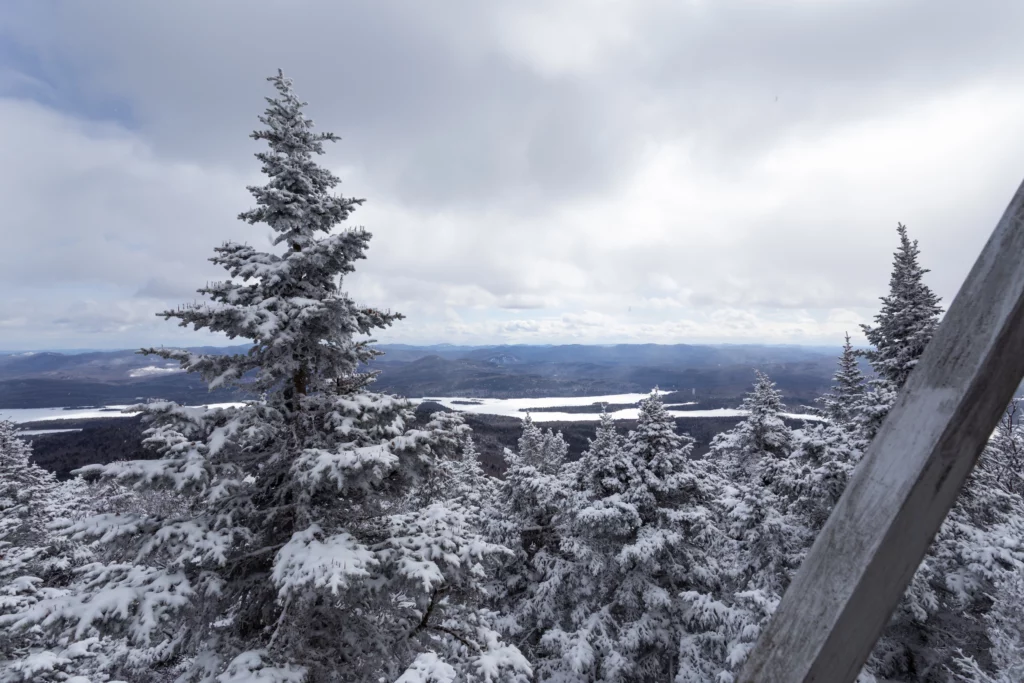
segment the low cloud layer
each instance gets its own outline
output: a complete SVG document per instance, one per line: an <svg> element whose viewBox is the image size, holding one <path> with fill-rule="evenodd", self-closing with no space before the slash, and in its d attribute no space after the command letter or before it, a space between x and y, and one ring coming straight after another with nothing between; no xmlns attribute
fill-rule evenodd
<svg viewBox="0 0 1024 683"><path fill-rule="evenodd" d="M260 181L251 132L270 89L264 78L281 66L293 80L319 127L343 136L322 160L343 178L342 193L368 199L351 221L374 232L370 253L345 286L359 299L409 316L380 339L416 343L698 342L715 341L834 344L871 317L885 289L898 220L920 241L930 283L949 303L1020 179L1024 148L1021 23L1024 7L1002 2L667 2L551 3L266 2L62 4L15 2L0 6L0 139L3 248L0 255L0 349L108 347L217 341L159 320L155 312L192 300L194 289L223 275L205 260L224 239L267 246L267 230L234 219L252 203L244 185Z"/></svg>

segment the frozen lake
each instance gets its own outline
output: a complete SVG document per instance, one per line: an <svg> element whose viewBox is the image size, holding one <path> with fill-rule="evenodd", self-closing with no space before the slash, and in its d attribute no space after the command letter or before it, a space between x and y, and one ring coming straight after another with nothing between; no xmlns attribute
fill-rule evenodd
<svg viewBox="0 0 1024 683"><path fill-rule="evenodd" d="M80 429L49 429L27 430L21 430L17 432L18 436L26 436L41 435L61 433L81 432L83 430L79 428Z"/></svg>
<svg viewBox="0 0 1024 683"><path fill-rule="evenodd" d="M588 406L605 403L610 405L635 404L649 394L620 394L603 396L506 399L472 399L453 397L431 397L411 400L417 403L424 401L434 401L454 410L467 413L505 416L521 418L531 409L570 406ZM596 421L600 419L600 407L591 412L558 412L546 411L530 412L533 422ZM674 417L743 417L746 412L736 409L721 408L705 410L672 410L666 411ZM636 419L639 411L636 407L611 411L613 419ZM810 415L786 413L787 417L812 420L820 419ZM692 402L673 405L697 405Z"/></svg>
<svg viewBox="0 0 1024 683"><path fill-rule="evenodd" d="M473 399L457 397L433 397L409 399L416 404L429 400L464 413L495 415L524 418L527 410L566 406L588 406L605 403L612 405L635 404L648 394L619 394L614 395L579 397L556 397L512 399ZM62 408L0 409L0 418L20 423L48 420L59 420L120 417L130 417L136 414L123 412L124 406L107 406L100 408L66 409ZM529 413L535 422L596 421L600 419L600 409L595 407L593 412L560 412L540 411ZM737 409L722 408L706 410L668 410L673 417L743 417L745 412ZM613 419L637 419L638 409L634 407L611 412ZM799 419L816 420L815 416L788 412L785 416ZM211 404L211 407L224 407L241 404L226 403L222 404Z"/></svg>
<svg viewBox="0 0 1024 683"><path fill-rule="evenodd" d="M0 420L7 420L17 423L22 423L49 420L67 420L76 419L130 417L139 414L135 412L123 412L127 405L113 405L96 408L58 408L0 409ZM226 403L222 404L211 404L211 407L223 407L243 404L237 403Z"/></svg>

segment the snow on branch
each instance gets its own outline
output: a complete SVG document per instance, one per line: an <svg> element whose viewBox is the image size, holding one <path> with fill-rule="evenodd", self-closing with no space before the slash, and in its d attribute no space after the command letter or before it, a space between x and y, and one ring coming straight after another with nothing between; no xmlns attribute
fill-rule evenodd
<svg viewBox="0 0 1024 683"><path fill-rule="evenodd" d="M279 666L269 664L264 661L268 656L266 650L250 650L237 655L228 665L225 671L216 678L216 683L303 683L306 678L306 669L300 665L290 664Z"/></svg>
<svg viewBox="0 0 1024 683"><path fill-rule="evenodd" d="M346 532L325 536L320 526L314 523L309 528L293 534L291 539L276 553L272 575L272 580L279 590L279 596L284 597L296 590L311 585L316 588L329 588L334 595L349 587L354 579L370 577L370 570L378 565L378 560L372 551Z"/></svg>
<svg viewBox="0 0 1024 683"><path fill-rule="evenodd" d="M453 667L442 660L433 652L420 653L406 671L397 679L394 683L453 683L456 679L456 671Z"/></svg>
<svg viewBox="0 0 1024 683"><path fill-rule="evenodd" d="M169 572L153 567L125 564L113 564L91 563L77 570L89 591L75 593L61 590L51 590L32 606L16 614L0 616L0 626L6 626L15 631L30 628L36 625L49 626L63 622L73 626L76 639L89 636L94 626L110 620L127 621L129 632L137 643L149 645L157 631L165 628L171 611L187 607L194 592L186 576L179 572Z"/></svg>
<svg viewBox="0 0 1024 683"><path fill-rule="evenodd" d="M331 451L322 449L306 449L294 461L291 468L295 480L311 489L330 486L338 491L348 490L353 488L368 489L381 480L391 472L398 462L398 457L391 453L387 444Z"/></svg>

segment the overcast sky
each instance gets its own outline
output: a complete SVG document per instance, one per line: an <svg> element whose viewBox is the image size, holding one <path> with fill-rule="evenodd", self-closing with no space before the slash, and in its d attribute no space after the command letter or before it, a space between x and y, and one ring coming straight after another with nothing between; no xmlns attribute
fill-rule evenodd
<svg viewBox="0 0 1024 683"><path fill-rule="evenodd" d="M322 160L343 178L341 193L368 200L349 221L374 233L368 257L344 286L357 300L403 312L408 318L377 338L408 343L760 342L837 345L872 316L885 289L899 220L919 239L929 281L948 305L1024 173L1024 3L1001 0L761 0L355 1L67 2L4 0L0 13L0 349L106 348L218 342L155 317L156 311L194 299L194 289L223 274L206 261L224 239L266 246L268 230L235 219L253 203L244 186L259 181L258 143L247 138L273 89L264 77L284 68L318 127L341 135Z"/></svg>

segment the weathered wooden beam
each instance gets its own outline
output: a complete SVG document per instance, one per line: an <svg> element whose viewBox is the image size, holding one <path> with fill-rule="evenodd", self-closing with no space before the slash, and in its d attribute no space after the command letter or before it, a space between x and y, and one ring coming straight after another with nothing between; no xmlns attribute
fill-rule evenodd
<svg viewBox="0 0 1024 683"><path fill-rule="evenodd" d="M1024 374L1024 188L1021 184L878 433L758 641L739 677L739 683L847 683L855 680L1022 378Z"/></svg>

